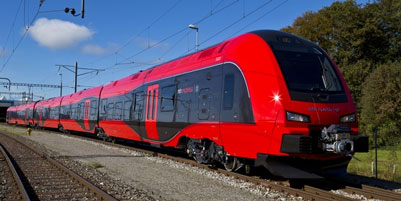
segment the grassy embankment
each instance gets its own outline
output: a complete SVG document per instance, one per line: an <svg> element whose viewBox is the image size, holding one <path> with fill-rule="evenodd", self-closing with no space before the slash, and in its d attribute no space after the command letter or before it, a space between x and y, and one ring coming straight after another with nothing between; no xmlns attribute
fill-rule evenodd
<svg viewBox="0 0 401 201"><path fill-rule="evenodd" d="M379 148L377 156L378 156L378 178L382 179L396 182L401 183L401 144L400 146ZM347 169L348 173L366 176L371 177L375 177L375 167L373 164L373 172L372 169L372 163L375 159L375 150L371 149L369 153L356 153L356 157L362 161L359 161L352 159Z"/></svg>
<svg viewBox="0 0 401 201"><path fill-rule="evenodd" d="M9 133L19 135L27 135L26 130L26 128L24 127L19 127L6 125L1 124L0 127L0 132Z"/></svg>

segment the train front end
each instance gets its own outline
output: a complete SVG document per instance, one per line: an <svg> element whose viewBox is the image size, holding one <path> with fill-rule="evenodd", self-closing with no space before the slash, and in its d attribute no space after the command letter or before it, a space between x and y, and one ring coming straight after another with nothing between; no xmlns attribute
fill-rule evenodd
<svg viewBox="0 0 401 201"><path fill-rule="evenodd" d="M284 164L312 172L341 174L345 173L349 162L355 152L368 152L368 137L358 135L357 113L350 93L340 72L334 63L323 50L313 43L301 38L287 33L274 31L258 31L253 33L258 35L267 43L275 58L278 66L277 77L279 88L274 98L281 106L277 113L270 143L268 154L258 154L257 163L262 164L272 171L280 171L285 171Z"/></svg>

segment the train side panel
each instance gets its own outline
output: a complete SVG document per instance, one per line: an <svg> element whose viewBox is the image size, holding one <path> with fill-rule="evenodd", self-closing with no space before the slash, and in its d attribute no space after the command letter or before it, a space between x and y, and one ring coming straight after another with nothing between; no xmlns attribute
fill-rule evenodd
<svg viewBox="0 0 401 201"><path fill-rule="evenodd" d="M55 129L59 128L60 123L59 119L59 115L60 103L63 97L59 97L47 100L38 102L35 106L35 115L34 113L35 124L39 127L51 128Z"/></svg>
<svg viewBox="0 0 401 201"><path fill-rule="evenodd" d="M85 90L69 95L65 96L61 102L60 109L60 125L62 130L68 130L95 134L96 133L99 105L99 97L103 87L97 87Z"/></svg>

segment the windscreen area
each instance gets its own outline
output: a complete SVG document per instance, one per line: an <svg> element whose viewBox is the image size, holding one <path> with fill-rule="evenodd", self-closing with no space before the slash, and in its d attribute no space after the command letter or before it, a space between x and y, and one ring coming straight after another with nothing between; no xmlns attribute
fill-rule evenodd
<svg viewBox="0 0 401 201"><path fill-rule="evenodd" d="M283 76L290 91L303 91L324 92L322 91L331 92L342 92L343 88L336 72L330 61L322 51L316 47L291 44L276 43L278 44L272 44L275 55L281 69Z"/></svg>

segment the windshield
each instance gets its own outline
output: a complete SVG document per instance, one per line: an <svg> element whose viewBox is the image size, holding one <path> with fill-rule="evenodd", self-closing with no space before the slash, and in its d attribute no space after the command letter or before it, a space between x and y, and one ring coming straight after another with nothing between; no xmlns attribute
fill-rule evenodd
<svg viewBox="0 0 401 201"><path fill-rule="evenodd" d="M330 61L324 53L316 47L291 44L276 43L272 44L277 60L279 64L288 88L295 91L316 91L339 92L343 91L342 85L334 68Z"/></svg>

